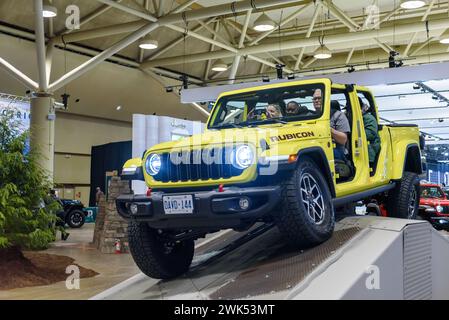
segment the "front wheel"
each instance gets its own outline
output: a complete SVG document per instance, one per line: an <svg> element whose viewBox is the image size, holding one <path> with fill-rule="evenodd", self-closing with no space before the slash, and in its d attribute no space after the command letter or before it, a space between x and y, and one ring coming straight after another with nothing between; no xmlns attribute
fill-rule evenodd
<svg viewBox="0 0 449 320"><path fill-rule="evenodd" d="M72 210L67 216L66 221L68 225L72 228L80 228L84 225L85 221L85 215L83 211L79 210Z"/></svg>
<svg viewBox="0 0 449 320"><path fill-rule="evenodd" d="M398 183L395 188L388 193L387 206L388 215L392 217L407 219L416 219L418 211L419 203L419 177L417 174L410 172L404 172L403 177Z"/></svg>
<svg viewBox="0 0 449 320"><path fill-rule="evenodd" d="M194 255L194 240L186 240L178 242L172 242L165 239L160 236L155 229L150 228L146 223L130 222L128 227L129 239L129 248L135 262L141 271L149 277L159 279L170 279L181 275L188 271Z"/></svg>
<svg viewBox="0 0 449 320"><path fill-rule="evenodd" d="M288 243L301 248L310 247L321 243L330 238L333 232L335 223L334 211L330 191L325 179L313 161L308 158L302 158L292 175L282 185L282 210L274 215L275 221L281 233Z"/></svg>

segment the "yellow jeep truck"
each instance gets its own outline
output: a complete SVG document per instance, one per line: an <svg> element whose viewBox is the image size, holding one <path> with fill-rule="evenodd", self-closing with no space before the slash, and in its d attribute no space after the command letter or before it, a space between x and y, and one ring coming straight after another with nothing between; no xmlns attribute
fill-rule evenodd
<svg viewBox="0 0 449 320"><path fill-rule="evenodd" d="M175 277L187 271L194 255L194 240L222 229L246 230L259 221L275 223L287 242L300 248L313 246L325 242L333 233L337 209L348 208L357 201L363 200L366 204L380 206L392 217L414 219L417 213L419 201L419 176L422 172L419 130L416 125L378 125L380 147L373 162L369 161L368 149L370 144L366 136L360 103L369 106L369 111L379 123L376 103L369 89L360 86L335 84L328 79L315 79L272 84L222 93L218 98L203 134L191 136L179 141L159 144L146 151L142 158L129 160L124 166L122 176L131 180L144 180L149 188L147 195L122 195L115 201L120 215L129 221L129 244L132 255L139 268L150 277L164 279ZM330 120L335 108L347 118L350 126L344 160L334 158L335 142L332 138Z"/></svg>

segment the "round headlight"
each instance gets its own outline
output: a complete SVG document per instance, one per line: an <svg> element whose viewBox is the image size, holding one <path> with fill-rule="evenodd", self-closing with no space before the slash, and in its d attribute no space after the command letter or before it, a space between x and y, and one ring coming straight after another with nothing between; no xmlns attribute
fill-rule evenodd
<svg viewBox="0 0 449 320"><path fill-rule="evenodd" d="M443 207L438 205L439 206L436 206L437 213L438 212L440 212L438 213L443 212Z"/></svg>
<svg viewBox="0 0 449 320"><path fill-rule="evenodd" d="M161 159L159 155L157 154L151 154L147 157L146 164L146 170L149 175L154 176L158 174L161 168Z"/></svg>
<svg viewBox="0 0 449 320"><path fill-rule="evenodd" d="M234 154L234 162L236 167L240 169L245 169L249 167L250 167L253 162L254 158L254 154L252 149L247 145L244 145L237 147Z"/></svg>

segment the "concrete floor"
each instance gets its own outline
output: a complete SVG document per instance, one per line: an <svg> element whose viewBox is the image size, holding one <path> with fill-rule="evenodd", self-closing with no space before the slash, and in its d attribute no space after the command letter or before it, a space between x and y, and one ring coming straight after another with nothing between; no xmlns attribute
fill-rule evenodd
<svg viewBox="0 0 449 320"><path fill-rule="evenodd" d="M101 254L91 243L93 236L94 224L87 224L80 229L68 229L70 236L67 241L58 241L51 246L48 250L42 251L46 253L67 256L74 258L76 264L95 271L100 274L92 278L80 279L80 289L67 290L65 282L59 282L52 285L0 291L0 299L12 300L19 299L29 300L54 299L62 300L88 299L121 282L139 273L139 271L130 254Z"/></svg>
<svg viewBox="0 0 449 320"><path fill-rule="evenodd" d="M90 242L92 241L94 224L87 224L79 230L73 229L69 230L70 236L67 241L58 241L52 245L50 249L43 251L46 253L68 256L74 258L76 263L82 266L94 270L100 274L95 277L80 280L80 290L68 290L65 285L65 282L60 282L47 286L34 287L0 291L0 300L40 300L44 299L53 300L85 300L97 295L114 286L140 273L133 260L129 254L102 254L94 248ZM206 239L202 239L197 242L197 247L225 234L227 230L213 235L209 235ZM153 285L159 281L147 278L143 276L135 281L143 281L147 290L150 282ZM120 295L119 299L137 299L142 297L130 296L124 297ZM441 231L444 236L449 238L449 232ZM114 297L109 296L102 299L114 299ZM138 283L132 286L138 288Z"/></svg>

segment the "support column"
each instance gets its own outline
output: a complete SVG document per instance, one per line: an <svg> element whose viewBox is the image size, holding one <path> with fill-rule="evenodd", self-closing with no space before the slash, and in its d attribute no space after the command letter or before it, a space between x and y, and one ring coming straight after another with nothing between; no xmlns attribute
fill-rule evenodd
<svg viewBox="0 0 449 320"><path fill-rule="evenodd" d="M32 151L38 153L38 165L46 172L50 182L53 182L54 164L54 146L55 124L55 115L54 100L52 96L43 95L38 95L31 98L31 111L30 134L30 146Z"/></svg>

